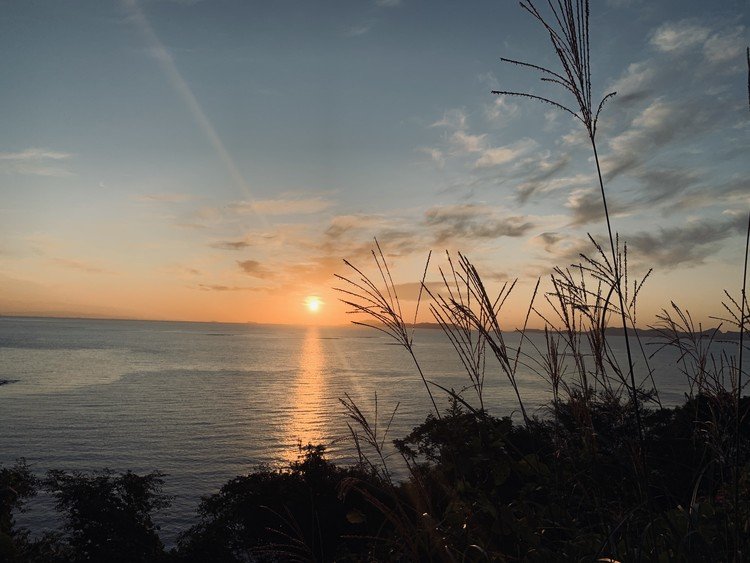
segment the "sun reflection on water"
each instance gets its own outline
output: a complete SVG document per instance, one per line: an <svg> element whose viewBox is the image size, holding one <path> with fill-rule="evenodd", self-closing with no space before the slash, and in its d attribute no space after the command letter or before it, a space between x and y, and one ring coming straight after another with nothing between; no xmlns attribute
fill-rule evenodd
<svg viewBox="0 0 750 563"><path fill-rule="evenodd" d="M318 327L312 326L307 329L300 353L298 373L291 394L291 419L287 427L288 443L293 444L300 442L303 446L309 443L315 444L323 443L326 417L326 404L324 390L326 386L324 375L325 359ZM286 458L292 460L297 458L298 451L292 447L287 453Z"/></svg>

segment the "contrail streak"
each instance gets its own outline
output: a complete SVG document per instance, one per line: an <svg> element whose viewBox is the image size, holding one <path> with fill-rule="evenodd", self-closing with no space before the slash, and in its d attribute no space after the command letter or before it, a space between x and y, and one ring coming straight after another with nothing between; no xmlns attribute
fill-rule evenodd
<svg viewBox="0 0 750 563"><path fill-rule="evenodd" d="M249 185L235 163L233 159L187 83L179 72L172 56L162 43L136 0L122 0L135 24L144 35L151 50L174 88L191 113L196 122L208 139L220 159L226 168L235 185L242 190L244 198L248 201L253 202L252 194ZM264 226L268 226L266 218L253 210L254 214L261 220Z"/></svg>

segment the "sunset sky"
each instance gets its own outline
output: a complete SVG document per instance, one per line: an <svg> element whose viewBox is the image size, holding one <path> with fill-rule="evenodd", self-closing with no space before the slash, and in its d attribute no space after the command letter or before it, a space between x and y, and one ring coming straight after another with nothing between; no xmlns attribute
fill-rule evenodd
<svg viewBox="0 0 750 563"><path fill-rule="evenodd" d="M584 131L567 115L531 101L491 96L491 89L527 90L568 102L562 93L538 81L537 74L499 62L501 56L554 66L547 39L532 19L512 1L370 0L366 1L248 0L8 0L0 4L0 314L87 316L216 321L337 324L347 320L332 288L346 258L367 268L373 236L381 242L406 299L412 298L428 252L463 251L492 282L521 278L507 324L517 324L537 277L571 263L586 246L586 232L604 240L605 226ZM750 206L750 129L745 52L750 1L603 0L592 3L593 78L596 98L615 89L619 94L603 113L599 139L615 227L628 242L634 270L656 269L641 299L643 324L673 299L702 319L719 312L723 288L739 293L745 227ZM314 295L320 299L317 312L307 306Z"/></svg>

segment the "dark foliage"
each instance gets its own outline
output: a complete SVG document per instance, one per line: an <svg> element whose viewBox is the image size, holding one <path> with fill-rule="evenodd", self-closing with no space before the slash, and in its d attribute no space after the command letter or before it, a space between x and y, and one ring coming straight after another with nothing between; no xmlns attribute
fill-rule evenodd
<svg viewBox="0 0 750 563"><path fill-rule="evenodd" d="M8 468L0 467L0 561L20 561L24 546L28 535L22 530L16 529L13 512L22 509L24 500L36 495L39 483L23 459L17 462L15 466Z"/></svg>
<svg viewBox="0 0 750 563"><path fill-rule="evenodd" d="M264 468L245 476L239 476L226 483L217 494L204 498L199 508L200 523L183 534L179 546L180 558L189 561L274 561L278 560L301 561L366 560L369 542L366 537L377 532L383 516L355 495L340 495L340 484L346 479L362 479L374 485L374 479L357 468L341 468L324 459L324 447L309 445L301 449L301 458L282 471Z"/></svg>
<svg viewBox="0 0 750 563"><path fill-rule="evenodd" d="M51 548L55 550L60 560L79 562L143 562L164 560L164 549L151 517L153 512L169 505L170 499L161 493L164 475L158 472L140 476L131 472L116 474L108 470L92 474L70 473L54 470L49 472L43 485L55 496L57 508L65 518L65 532Z"/></svg>
<svg viewBox="0 0 750 563"><path fill-rule="evenodd" d="M342 468L324 459L324 446L306 446L298 460L282 470L265 468L231 480L216 494L203 499L199 509L199 523L184 533L173 552L166 554L150 516L169 502L160 492L163 475L104 472L86 475L51 471L44 483L54 494L66 522L64 532L34 540L13 528L12 514L38 485L26 465L0 470L0 485L16 492L2 496L2 561L183 561L188 562L421 560L446 561L569 561L598 559L660 561L727 561L749 550L750 453L745 440L740 454L739 505L733 503L734 464L733 437L728 433L723 446L716 433L724 425L732 427L735 405L732 397L697 395L676 409L643 410L642 415L650 470L648 495L644 495L632 451L639 446L631 405L589 393L556 404L554 418L533 418L522 426L480 411L467 411L457 400L439 419L432 415L395 445L411 469L408 481L395 485L361 466ZM750 436L750 419L743 418L741 433ZM750 409L750 398L742 398L741 409Z"/></svg>

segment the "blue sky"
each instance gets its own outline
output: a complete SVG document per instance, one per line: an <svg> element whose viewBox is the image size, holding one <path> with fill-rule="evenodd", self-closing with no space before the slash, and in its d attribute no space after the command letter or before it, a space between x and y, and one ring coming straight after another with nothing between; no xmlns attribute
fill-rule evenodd
<svg viewBox="0 0 750 563"><path fill-rule="evenodd" d="M567 101L533 73L500 63L501 56L554 66L544 33L515 2L335 1L130 0L96 1L0 1L0 108L0 313L93 315L208 320L304 322L303 299L318 294L326 305L317 320L340 323L343 317L331 289L342 257L364 263L375 235L395 262L399 281L416 281L428 250L464 250L493 281L519 277L527 287L555 265L568 265L585 246L587 231L598 237L605 231L584 132L566 115L530 101L490 95L492 88L527 90ZM704 318L718 310L722 289L738 289L745 217L750 207L746 49L748 1L699 2L610 0L592 5L593 78L596 95L619 91L602 118L599 142L617 229L628 240L635 269L656 268L643 302L649 315L676 298Z"/></svg>

